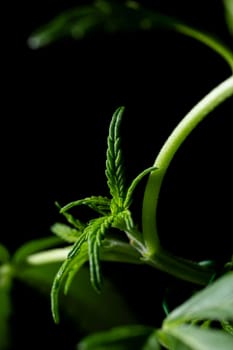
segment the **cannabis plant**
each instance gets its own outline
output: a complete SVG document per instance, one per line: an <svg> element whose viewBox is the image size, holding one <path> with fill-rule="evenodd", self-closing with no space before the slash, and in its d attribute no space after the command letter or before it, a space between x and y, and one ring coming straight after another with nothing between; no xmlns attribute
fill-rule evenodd
<svg viewBox="0 0 233 350"><path fill-rule="evenodd" d="M51 237L28 241L11 256L6 247L0 245L0 303L1 307L0 326L0 345L2 350L7 349L9 337L7 324L10 310L10 293L12 285L16 279L40 289L50 294L51 316L58 327L65 314L69 315L73 322L86 331L86 336L73 346L80 350L103 350L107 349L124 350L157 350L161 349L180 350L233 350L233 257L227 257L221 266L216 266L215 262L207 259L203 261L195 261L175 255L163 247L158 222L158 205L162 184L170 164L179 149L194 129L216 108L233 96L233 77L231 73L200 100L191 109L180 121L165 141L155 158L154 164L150 165L129 182L122 143L122 125L128 106L119 106L113 111L109 125L106 146L106 159L104 172L109 195L89 195L87 187L87 197L75 199L68 203L54 202L62 219L51 226ZM82 6L66 11L33 33L28 41L30 48L36 49L67 37L85 40L87 35L100 35L101 31L111 33L164 29L178 32L193 38L206 45L226 61L232 72L233 66L233 52L221 40L176 19L143 7L140 2L130 1L122 4L100 0L91 5ZM110 262L135 265L149 267L152 280L154 269L178 281L182 281L192 286L192 293L186 300L170 309L168 296L164 295L162 306L164 313L164 318L159 326L137 323L124 310L127 306L118 295L112 292L112 287L105 275L102 266ZM136 199L137 188L145 184L141 216L134 215L132 207ZM230 36L232 35L233 13L233 1L225 0L224 7ZM88 207L88 216L84 219L79 214L82 207ZM82 287L88 283L87 276L90 280L91 288ZM144 303L138 295L138 303ZM101 324L98 330L97 323Z"/></svg>

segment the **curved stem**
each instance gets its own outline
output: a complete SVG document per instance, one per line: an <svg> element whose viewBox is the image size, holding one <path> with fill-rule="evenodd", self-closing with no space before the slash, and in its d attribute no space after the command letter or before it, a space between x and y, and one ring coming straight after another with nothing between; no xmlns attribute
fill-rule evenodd
<svg viewBox="0 0 233 350"><path fill-rule="evenodd" d="M214 37L213 37L209 34L205 34L205 33L181 23L174 23L174 28L179 32L183 34L191 37L201 42L206 45L221 56L228 63L231 68L232 72L233 70L233 53L231 49L229 48L218 39Z"/></svg>
<svg viewBox="0 0 233 350"><path fill-rule="evenodd" d="M147 20L147 25L153 28L160 27L164 29L168 29L173 30L179 33L190 37L198 41L207 46L221 56L229 65L233 72L233 50L229 47L219 38L210 33L202 31L183 22L176 18L159 13L152 13L144 9L144 11L140 6L140 10L144 19Z"/></svg>
<svg viewBox="0 0 233 350"><path fill-rule="evenodd" d="M165 173L175 154L183 142L195 127L216 107L233 94L233 75L216 87L209 93L187 114L170 135L159 153L153 165L158 169L150 173L146 187L143 200L142 217L142 230L145 243L147 247L148 255L151 256L160 250L160 246L156 223L156 214L160 190Z"/></svg>

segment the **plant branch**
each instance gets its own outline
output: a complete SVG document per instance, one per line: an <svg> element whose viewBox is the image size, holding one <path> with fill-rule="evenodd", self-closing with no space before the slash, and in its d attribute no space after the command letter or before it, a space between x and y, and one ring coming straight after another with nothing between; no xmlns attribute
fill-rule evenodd
<svg viewBox="0 0 233 350"><path fill-rule="evenodd" d="M158 252L152 256L142 258L142 260L148 265L174 276L175 277L183 280L192 283L205 286L211 281L215 273L214 269L210 267L206 267L202 266L197 263L180 257L174 256L168 252L167 252L161 248Z"/></svg>
<svg viewBox="0 0 233 350"><path fill-rule="evenodd" d="M175 20L173 24L176 31L193 38L204 44L217 53L228 63L232 71L233 71L233 53L231 49L229 48L218 39L212 36L194 28L178 22L176 24Z"/></svg>
<svg viewBox="0 0 233 350"><path fill-rule="evenodd" d="M177 151L187 137L198 124L215 108L228 98L233 95L233 76L231 76L221 83L209 93L197 104L190 111L177 126L168 138L158 155L153 165L158 169L156 171L152 171L148 179L143 199L142 218L142 230L145 243L147 247L148 255L152 256L160 250L160 246L156 222L156 215L160 191L163 180L168 167Z"/></svg>

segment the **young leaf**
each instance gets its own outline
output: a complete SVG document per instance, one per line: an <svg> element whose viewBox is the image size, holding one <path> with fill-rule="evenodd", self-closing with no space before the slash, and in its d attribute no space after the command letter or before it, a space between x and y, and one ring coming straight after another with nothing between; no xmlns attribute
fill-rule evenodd
<svg viewBox="0 0 233 350"><path fill-rule="evenodd" d="M65 207L60 208L60 213L64 214L66 212L70 209L76 206L85 205L89 206L91 208L100 214L105 215L110 209L110 199L106 197L100 196L92 196L86 198L71 202L64 206Z"/></svg>
<svg viewBox="0 0 233 350"><path fill-rule="evenodd" d="M71 266L68 273L67 278L65 282L64 289L64 294L67 295L72 281L77 273L80 269L88 260L88 246L87 242L84 242L81 247L79 251L79 253L77 257Z"/></svg>
<svg viewBox="0 0 233 350"><path fill-rule="evenodd" d="M219 330L207 329L202 329L196 326L190 325L182 325L180 326L171 328L171 329L157 331L157 334L160 341L167 348L171 350L233 350L233 337L227 333L223 331Z"/></svg>
<svg viewBox="0 0 233 350"><path fill-rule="evenodd" d="M142 179L145 176L149 173L156 169L157 168L153 166L151 167L150 167L141 172L132 182L130 186L127 191L124 202L124 207L127 208L130 206L132 200L132 196L134 191L136 187Z"/></svg>
<svg viewBox="0 0 233 350"><path fill-rule="evenodd" d="M78 345L78 350L107 350L111 349L112 350L141 350L143 346L152 332L153 328L141 325L129 325L127 326L117 327L106 331L92 334L83 339ZM156 348L153 349L156 350Z"/></svg>
<svg viewBox="0 0 233 350"><path fill-rule="evenodd" d="M126 209L114 216L113 227L115 227L121 230L122 231L130 230L132 229L134 224L133 221L132 216L130 210Z"/></svg>
<svg viewBox="0 0 233 350"><path fill-rule="evenodd" d="M107 143L108 143L106 165L106 171L105 171L107 179L108 186L111 194L113 198L115 204L121 209L123 202L123 198L125 197L125 193L124 174L123 167L122 154L120 146L119 128L122 117L124 111L124 107L119 107L114 113L111 121L109 129L109 133Z"/></svg>
<svg viewBox="0 0 233 350"><path fill-rule="evenodd" d="M62 209L60 205L59 206L58 202L55 202L56 205L60 211L60 213L62 213L65 217L68 222L69 223L75 227L78 231L83 231L83 230L85 226L81 221L75 218L69 213L65 211L62 211Z"/></svg>
<svg viewBox="0 0 233 350"><path fill-rule="evenodd" d="M58 223L53 224L50 229L52 233L53 233L59 237L67 242L72 243L74 243L77 239L79 237L80 233L77 229L71 227L65 224L57 222Z"/></svg>
<svg viewBox="0 0 233 350"><path fill-rule="evenodd" d="M80 254L76 254L75 256L69 257L64 261L54 278L51 290L51 306L53 318L55 322L55 323L59 323L58 300L59 292L62 286L62 284L66 277L68 278L67 283L65 286L65 289L66 293L69 285L70 285L71 281L71 276L74 277L74 272L75 270L75 274L79 269L85 262L86 261L88 256L87 253L87 246L81 243L82 237L75 244L73 249L77 247L78 245L78 248ZM80 253L81 249L82 253Z"/></svg>
<svg viewBox="0 0 233 350"><path fill-rule="evenodd" d="M99 254L101 243L105 236L106 232L112 224L113 220L113 216L107 216L91 220L87 228L88 244L89 254L90 272L90 276L91 282L94 288L98 292L100 292L102 283L100 268L100 259Z"/></svg>
<svg viewBox="0 0 233 350"><path fill-rule="evenodd" d="M58 324L59 322L59 314L58 299L60 290L62 286L62 283L67 275L72 269L72 263L74 263L74 261L70 259L66 259L57 272L53 281L51 291L51 309L54 322Z"/></svg>
<svg viewBox="0 0 233 350"><path fill-rule="evenodd" d="M200 291L195 294L185 302L181 305L175 309L168 315L164 321L164 327L173 327L173 326L187 321L196 320L202 320L206 319L217 320L233 320L233 272L228 272L217 280Z"/></svg>
<svg viewBox="0 0 233 350"><path fill-rule="evenodd" d="M93 287L98 293L101 291L102 282L102 278L100 270L100 263L99 252L100 246L98 242L97 237L94 235L90 236L88 242L89 252L90 272L90 280Z"/></svg>
<svg viewBox="0 0 233 350"><path fill-rule="evenodd" d="M68 255L67 259L63 263L55 277L54 280L51 291L51 305L53 317L55 322L58 323L59 321L58 306L58 300L59 292L61 288L63 282L67 278L65 285L65 293L67 293L72 280L75 274L86 260L87 254L87 249L86 240L88 243L88 252L90 268L90 276L91 282L95 290L99 292L101 288L101 282L100 263L99 250L107 229L111 226L113 220L113 216L105 216L107 217L102 217L91 220L86 227L74 244ZM80 251L86 251L83 255Z"/></svg>

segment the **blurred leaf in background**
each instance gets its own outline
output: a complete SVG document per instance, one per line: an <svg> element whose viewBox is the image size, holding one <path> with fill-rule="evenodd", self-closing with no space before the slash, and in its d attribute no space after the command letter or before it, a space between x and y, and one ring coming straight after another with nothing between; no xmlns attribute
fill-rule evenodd
<svg viewBox="0 0 233 350"><path fill-rule="evenodd" d="M225 9L225 15L226 23L228 27L230 33L233 37L233 0L223 0L224 5Z"/></svg>
<svg viewBox="0 0 233 350"><path fill-rule="evenodd" d="M93 34L113 33L118 32L146 31L151 29L162 28L174 29L182 32L184 28L180 27L181 21L151 9L144 8L139 2L133 1L127 1L124 3L119 3L115 1L96 0L91 5L82 5L69 9L58 15L53 19L33 32L28 40L28 44L33 50L50 44L58 40L66 37L70 37L77 40L82 39L87 36Z"/></svg>
<svg viewBox="0 0 233 350"><path fill-rule="evenodd" d="M89 271L86 267L82 267L74 280L67 295L61 295L61 306L62 312L66 314L81 329L88 332L105 329L122 324L135 323L135 316L126 303L121 295L109 281L105 280L102 293L98 294L91 287L89 279ZM52 284L55 275L60 265L58 262L54 264L48 264L41 266L32 266L24 269L19 276L20 280L49 297Z"/></svg>
<svg viewBox="0 0 233 350"><path fill-rule="evenodd" d="M87 337L82 341L78 345L78 350L109 350L107 349L116 350L142 350L147 348L144 346L153 331L153 328L140 325L131 325L127 326L117 327L106 332L101 332L91 335ZM159 349L159 344L154 342L153 347L154 350ZM150 349L147 347L148 350Z"/></svg>

